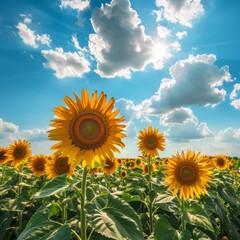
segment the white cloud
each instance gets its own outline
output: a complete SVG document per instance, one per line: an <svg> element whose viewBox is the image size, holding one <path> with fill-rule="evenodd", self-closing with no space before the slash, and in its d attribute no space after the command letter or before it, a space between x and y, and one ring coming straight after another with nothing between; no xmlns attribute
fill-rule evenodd
<svg viewBox="0 0 240 240"><path fill-rule="evenodd" d="M90 1L88 0L61 0L60 8L65 8L69 7L73 9L79 11L77 12L83 11L89 7L90 5Z"/></svg>
<svg viewBox="0 0 240 240"><path fill-rule="evenodd" d="M42 50L41 52L43 56L47 61L48 62L43 64L45 68L49 68L55 71L56 78L57 77L61 79L67 77L81 77L86 73L90 71L90 65L89 61L84 58L81 53L73 52L66 52L61 48L57 48L54 50Z"/></svg>
<svg viewBox="0 0 240 240"><path fill-rule="evenodd" d="M167 28L163 26L158 26L157 28L157 32L159 37L164 38L168 37L170 34L170 30Z"/></svg>
<svg viewBox="0 0 240 240"><path fill-rule="evenodd" d="M239 109L240 109L240 99L236 99L232 101L231 104L234 108Z"/></svg>
<svg viewBox="0 0 240 240"><path fill-rule="evenodd" d="M90 34L89 39L89 46L90 52L95 58L97 62L97 68L95 71L102 77L110 78L117 77L121 77L130 78L131 74L131 71L141 71L145 69L146 65L153 64L156 69L162 69L164 60L169 57L167 54L163 54L166 48L160 44L156 44L151 38L151 37L145 34L145 29L142 25L137 13L134 9L132 9L129 0L112 0L110 4L102 4L101 8L93 10L91 21L95 34Z"/></svg>
<svg viewBox="0 0 240 240"><path fill-rule="evenodd" d="M4 120L0 118L0 139L10 139L12 135L13 134L18 132L18 126L12 123L3 121Z"/></svg>
<svg viewBox="0 0 240 240"><path fill-rule="evenodd" d="M231 104L234 108L239 109L240 109L240 99L236 99L238 96L237 92L240 90L240 84L238 84L240 83L236 84L235 83L234 88L230 95L230 99L232 100Z"/></svg>
<svg viewBox="0 0 240 240"><path fill-rule="evenodd" d="M183 124L190 121L190 122L197 123L198 121L197 119L190 108L185 108L181 107L173 110L167 113L162 115L160 118L160 125L166 126L173 125L178 125Z"/></svg>
<svg viewBox="0 0 240 240"><path fill-rule="evenodd" d="M144 103L143 103L140 105L135 105L133 101L122 98L121 98L117 100L115 104L116 108L120 110L121 114L123 114L124 118L127 123L132 121L134 119L139 119L142 121L147 122L151 122L148 116L144 110Z"/></svg>
<svg viewBox="0 0 240 240"><path fill-rule="evenodd" d="M179 108L162 115L160 119L160 124L164 126L169 126L168 130L166 131L166 135L169 140L175 142L188 142L191 140L195 139L199 139L208 137L213 136L212 132L209 129L206 123L199 123L198 119L196 117L193 113L191 109L187 108Z"/></svg>
<svg viewBox="0 0 240 240"><path fill-rule="evenodd" d="M166 78L162 79L158 92L150 98L148 102L153 114L159 114L168 112L172 110L184 106L197 105L208 106L206 105L214 106L225 100L226 92L222 87L224 81L228 82L232 81L228 66L224 66L220 68L213 63L216 61L216 56L212 54L208 55L204 54L195 56L190 55L188 59L180 60L170 67L169 71L172 78Z"/></svg>
<svg viewBox="0 0 240 240"><path fill-rule="evenodd" d="M132 121L128 121L130 122L126 123L126 130L125 128L126 132L127 138L130 139L136 138L137 134L137 131L135 123Z"/></svg>
<svg viewBox="0 0 240 240"><path fill-rule="evenodd" d="M37 129L29 130L23 130L20 135L24 138L31 142L37 142L48 141L48 135L47 130L41 129L35 128Z"/></svg>
<svg viewBox="0 0 240 240"><path fill-rule="evenodd" d="M157 12L157 21L161 21L163 18L173 23L177 23L177 22L185 26L190 27L192 26L192 21L204 13L204 9L202 3L201 5L201 0L156 0L156 6L160 7L159 14Z"/></svg>
<svg viewBox="0 0 240 240"><path fill-rule="evenodd" d="M187 32L185 31L178 31L176 34L176 37L177 35L178 39L182 39L183 37L187 36Z"/></svg>
<svg viewBox="0 0 240 240"><path fill-rule="evenodd" d="M175 43L170 44L171 48L175 51L177 52L181 50L181 46L179 42L177 41L173 42Z"/></svg>
<svg viewBox="0 0 240 240"><path fill-rule="evenodd" d="M71 38L73 44L75 48L81 52L81 51L86 52L87 52L87 51L86 47L82 48L81 48L77 38L77 34L73 34L72 36L72 40Z"/></svg>
<svg viewBox="0 0 240 240"><path fill-rule="evenodd" d="M23 14L19 15L23 17L24 17L23 23L21 22L18 23L16 27L18 30L18 34L26 45L28 45L34 48L36 48L38 47L38 43L40 43L43 45L47 45L49 48L50 46L51 40L49 35L48 34L44 34L40 35L39 34L35 34L35 31L31 30L28 25L31 23L31 15L27 16Z"/></svg>

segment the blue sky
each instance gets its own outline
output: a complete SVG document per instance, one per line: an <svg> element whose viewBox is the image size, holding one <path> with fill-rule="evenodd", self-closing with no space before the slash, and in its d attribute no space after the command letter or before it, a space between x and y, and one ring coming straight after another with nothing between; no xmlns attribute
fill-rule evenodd
<svg viewBox="0 0 240 240"><path fill-rule="evenodd" d="M37 1L1 0L0 5L0 81L1 85L0 104L0 146L5 146L20 138L29 139L34 154L44 153L51 154L50 147L54 142L48 141L49 121L55 117L51 110L58 105L64 105L62 99L67 95L73 98L73 92L80 94L81 89L88 89L90 93L96 90L116 99L116 106L126 118L126 129L127 137L124 141L126 146L121 152L121 157L135 157L141 154L137 148L137 137L140 130L151 125L164 133L167 139L165 151L160 156L170 156L178 151L190 149L206 154L225 154L231 156L240 156L240 75L240 29L238 25L240 21L240 2L236 0L225 1L221 0L182 0L178 1L168 0L147 1L141 0L114 0L110 1L76 0L47 0Z"/></svg>

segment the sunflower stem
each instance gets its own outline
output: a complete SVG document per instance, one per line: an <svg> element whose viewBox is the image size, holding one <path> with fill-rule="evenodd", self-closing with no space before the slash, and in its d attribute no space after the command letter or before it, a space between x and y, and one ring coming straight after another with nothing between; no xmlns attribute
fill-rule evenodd
<svg viewBox="0 0 240 240"><path fill-rule="evenodd" d="M149 181L149 193L152 189L151 176L151 157L152 156L148 155L148 167Z"/></svg>
<svg viewBox="0 0 240 240"><path fill-rule="evenodd" d="M21 210L19 211L18 212L18 234L20 234L22 230L23 226L22 221L23 215L23 211ZM22 192L22 187L21 185L23 177L22 171L23 173L23 164L21 164L19 175L19 186L18 193L18 197L20 197Z"/></svg>
<svg viewBox="0 0 240 240"><path fill-rule="evenodd" d="M151 199L149 199L149 221L150 231L150 235L153 231L153 207ZM151 173L151 157L152 156L148 155L148 166L149 182L149 194L152 190L151 175L152 171Z"/></svg>
<svg viewBox="0 0 240 240"><path fill-rule="evenodd" d="M184 198L182 198L180 203L181 207L181 223L182 231L186 230L186 224L184 220L185 207L185 203Z"/></svg>
<svg viewBox="0 0 240 240"><path fill-rule="evenodd" d="M87 230L86 213L85 207L86 201L86 192L87 174L88 170L86 166L83 170L83 176L81 186L81 193L82 191L81 198L81 210L80 214L81 226L81 239L83 240L87 240Z"/></svg>
<svg viewBox="0 0 240 240"><path fill-rule="evenodd" d="M67 208L66 203L63 203L62 206L62 215L61 213L62 220L63 225L67 220ZM66 198L66 192L63 193L64 201Z"/></svg>
<svg viewBox="0 0 240 240"><path fill-rule="evenodd" d="M6 171L6 164L3 164L2 172L1 181L0 185L3 185Z"/></svg>

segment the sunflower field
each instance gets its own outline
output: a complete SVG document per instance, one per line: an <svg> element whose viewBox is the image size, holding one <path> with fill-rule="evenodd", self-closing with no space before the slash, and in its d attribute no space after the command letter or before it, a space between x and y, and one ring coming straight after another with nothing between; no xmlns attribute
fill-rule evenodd
<svg viewBox="0 0 240 240"><path fill-rule="evenodd" d="M165 150L166 138L158 129L150 126L141 130L138 137L138 148L142 155L135 158L116 158L114 154L120 152L119 147L124 148L123 139L125 135L124 117L119 117L119 111L114 109L114 97L107 101L107 95L102 93L98 96L96 90L90 98L88 91L83 90L81 96L75 95L75 101L69 97L64 98L65 106L58 106L53 111L56 116L50 123L49 139L55 141L51 148L55 152L50 155L41 154L33 155L31 151L31 144L26 140L18 139L8 146L0 148L0 240L7 240L106 240L110 239L123 240L139 240L143 239L156 240L187 240L228 239L235 240L240 239L240 158L222 155L208 156L192 150L178 152L167 158L161 158L161 151Z"/></svg>

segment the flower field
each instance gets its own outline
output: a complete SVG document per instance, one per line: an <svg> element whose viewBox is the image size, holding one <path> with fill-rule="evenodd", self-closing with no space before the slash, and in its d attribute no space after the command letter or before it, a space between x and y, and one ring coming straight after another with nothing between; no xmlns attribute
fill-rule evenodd
<svg viewBox="0 0 240 240"><path fill-rule="evenodd" d="M128 240L154 239L158 240L181 239L185 240L222 239L240 239L240 183L239 179L240 159L223 155L207 156L191 150L175 153L168 158L162 158L161 153L165 147L165 136L156 128L149 127L140 131L138 138L138 147L142 155L134 159L113 157L115 152L120 152L119 147L124 148L122 140L125 136L124 131L124 117L118 117L120 111L114 110L114 99L106 100L106 96L103 92L98 96L95 91L91 98L87 91L83 89L81 97L75 95L76 102L69 97L63 98L66 106L59 106L53 110L57 117L52 120L49 139L57 141L51 148L56 151L50 156L44 154L32 155L31 150L31 144L25 140L17 140L7 147L0 147L0 239L7 240L13 239L24 240L81 240L105 240L109 239Z"/></svg>

